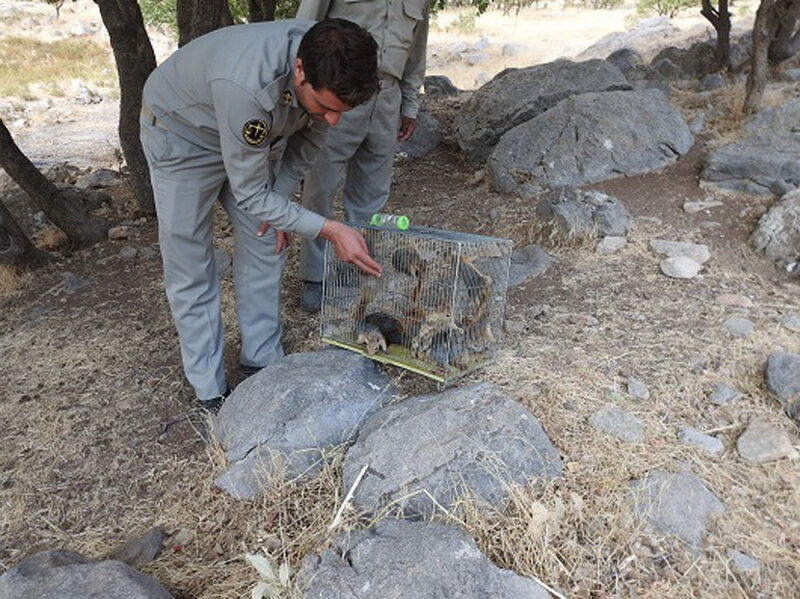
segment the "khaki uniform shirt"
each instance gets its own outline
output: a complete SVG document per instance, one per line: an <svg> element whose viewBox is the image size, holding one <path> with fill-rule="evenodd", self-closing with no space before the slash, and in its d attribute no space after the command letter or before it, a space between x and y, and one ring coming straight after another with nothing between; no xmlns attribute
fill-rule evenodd
<svg viewBox="0 0 800 599"><path fill-rule="evenodd" d="M276 22L250 24L225 27L198 38L178 50L151 74L144 87L143 106L153 114L159 126L203 149L221 154L232 191L239 207L280 230L294 232L304 237L312 238L317 236L324 222L323 217L288 199L312 163L324 140L328 125L311 120L295 96L293 81L294 64L301 38L314 23L310 21L285 20ZM286 146L278 175L270 172L270 149L279 142Z"/></svg>
<svg viewBox="0 0 800 599"><path fill-rule="evenodd" d="M379 46L379 70L399 79L402 96L401 115L415 118L418 111L417 94L424 81L430 0L302 0L296 18L319 20L327 18L344 18L357 24L371 33Z"/></svg>

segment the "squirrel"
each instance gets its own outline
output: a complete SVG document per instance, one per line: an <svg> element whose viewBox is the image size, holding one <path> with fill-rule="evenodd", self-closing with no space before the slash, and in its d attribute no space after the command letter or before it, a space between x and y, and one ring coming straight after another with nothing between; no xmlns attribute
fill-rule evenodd
<svg viewBox="0 0 800 599"><path fill-rule="evenodd" d="M376 325L366 322L359 322L356 327L356 331L357 335L356 339L357 343L366 345L366 351L368 355L375 355L379 349L385 352L388 348L386 339L381 331Z"/></svg>
<svg viewBox="0 0 800 599"><path fill-rule="evenodd" d="M493 290L493 281L492 277L481 272L474 263L474 257L462 256L459 271L459 276L464 284L469 301L469 306L462 319L462 324L469 325L480 323L487 318Z"/></svg>

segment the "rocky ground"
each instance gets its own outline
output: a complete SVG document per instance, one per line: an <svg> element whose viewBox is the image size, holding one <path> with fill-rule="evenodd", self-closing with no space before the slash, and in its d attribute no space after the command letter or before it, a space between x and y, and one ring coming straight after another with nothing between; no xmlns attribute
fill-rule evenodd
<svg viewBox="0 0 800 599"><path fill-rule="evenodd" d="M500 359L458 384L490 382L505 410L529 410L555 449L560 475L508 493L505 511L435 511L438 520L466 531L492 563L476 561L473 570L518 586L531 576L566 596L677 597L696 596L791 597L800 583L797 554L800 549L800 473L796 461L797 429L767 385L765 371L769 356L781 351L800 355L800 283L750 246L748 238L776 197L718 193L700 188L698 178L716 141L716 127L702 131L686 154L667 168L591 185L592 189L614 196L631 214L626 241L597 250L596 239L570 243L543 240L534 201L496 193L455 143L455 124L469 97L432 100L428 108L445 126L444 142L422 161L397 163L391 205L417 223L511 238L518 248L539 242L555 261L545 272L510 289ZM4 570L43 549L65 548L102 559L126 539L157 527L165 533L155 541L161 556L139 567L179 599L245 597L258 578L242 554L262 552L293 567L330 547L351 548L367 541L377 554L346 565L327 552L305 563L302 579L324 564L332 571L384 572L388 555L403 563L415 554L406 528L387 519L366 537L333 537L363 526L350 511L336 530L328 529L365 454L361 443L351 453L331 452L332 461L311 479L290 482L279 478L254 501L235 500L213 484L227 466L222 445L207 442L206 423L192 412L192 393L181 377L179 354L162 287L153 220L133 220L130 192L124 183L107 188L113 198L107 215L126 228L123 238L63 256L59 261L24 278L0 303L0 358L4 373L0 405L5 440L0 455L0 565ZM285 349L291 353L319 349L319 321L297 309L297 249L291 248L285 279ZM383 366L373 384L388 380L396 387L395 414L422 401L401 399L436 393L435 383ZM664 276L665 246L653 240L690 242L707 248L690 250L699 272L686 280ZM431 528L421 532L430 564L456 543L478 561L470 539L458 531ZM235 377L238 363L232 283L223 280L228 371ZM69 162L82 166L114 166L114 161L75 150ZM219 219L217 246L228 251L233 240L224 219ZM687 117L696 116L702 103L693 97L681 103ZM76 106L97 118L112 102ZM32 152L36 159L64 159L62 142L51 154ZM401 549L386 544L385 538L404 539ZM355 501L374 510L371 494ZM367 474L364 492L376 489ZM432 574L424 567L416 582ZM494 565L520 575L500 574Z"/></svg>

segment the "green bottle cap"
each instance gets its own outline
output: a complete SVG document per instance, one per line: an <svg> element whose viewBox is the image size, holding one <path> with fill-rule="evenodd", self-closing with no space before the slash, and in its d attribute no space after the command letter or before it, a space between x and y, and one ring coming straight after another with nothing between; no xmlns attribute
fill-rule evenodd
<svg viewBox="0 0 800 599"><path fill-rule="evenodd" d="M405 215L400 215L397 219L396 224L397 228L404 231L408 229L410 225L410 219Z"/></svg>
<svg viewBox="0 0 800 599"><path fill-rule="evenodd" d="M377 227L382 225L383 219L381 214L377 213L372 215L369 223L371 226L375 226Z"/></svg>

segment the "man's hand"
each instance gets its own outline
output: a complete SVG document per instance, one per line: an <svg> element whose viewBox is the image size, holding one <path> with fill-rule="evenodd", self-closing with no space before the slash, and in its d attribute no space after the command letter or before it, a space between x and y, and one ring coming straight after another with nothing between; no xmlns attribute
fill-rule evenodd
<svg viewBox="0 0 800 599"><path fill-rule="evenodd" d="M291 244L293 239L292 234L277 230L276 231L276 254L280 254L283 250L288 248ZM270 226L269 222L262 221L257 230L257 236L261 237L265 235Z"/></svg>
<svg viewBox="0 0 800 599"><path fill-rule="evenodd" d="M400 127L398 135L398 141L402 142L406 141L411 138L415 131L416 127L416 119L414 118L402 116L401 119Z"/></svg>
<svg viewBox="0 0 800 599"><path fill-rule="evenodd" d="M366 242L360 233L338 221L326 220L320 232L319 236L330 241L333 245L336 255L340 260L354 264L367 274L380 277L382 273L382 267L370 257Z"/></svg>

